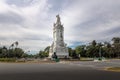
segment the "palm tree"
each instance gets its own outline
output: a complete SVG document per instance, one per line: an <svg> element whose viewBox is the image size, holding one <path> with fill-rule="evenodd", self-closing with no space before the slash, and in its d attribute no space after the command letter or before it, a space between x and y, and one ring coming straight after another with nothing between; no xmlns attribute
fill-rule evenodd
<svg viewBox="0 0 120 80"><path fill-rule="evenodd" d="M17 49L18 44L19 44L17 40L15 43Z"/></svg>
<svg viewBox="0 0 120 80"><path fill-rule="evenodd" d="M14 44L15 43L11 44L10 48L11 46L13 50Z"/></svg>

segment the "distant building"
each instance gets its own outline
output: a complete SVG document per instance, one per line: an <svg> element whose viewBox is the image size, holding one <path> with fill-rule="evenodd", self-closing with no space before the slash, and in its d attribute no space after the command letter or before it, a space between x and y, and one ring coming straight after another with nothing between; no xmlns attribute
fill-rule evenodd
<svg viewBox="0 0 120 80"><path fill-rule="evenodd" d="M53 42L51 46L50 45L49 55L50 59L55 52L59 59L60 58L64 58L69 56L68 52L68 48L66 46L68 45L64 43L64 28L62 24L61 26L61 23L59 15L56 16L57 20L55 24L54 22L53 29Z"/></svg>

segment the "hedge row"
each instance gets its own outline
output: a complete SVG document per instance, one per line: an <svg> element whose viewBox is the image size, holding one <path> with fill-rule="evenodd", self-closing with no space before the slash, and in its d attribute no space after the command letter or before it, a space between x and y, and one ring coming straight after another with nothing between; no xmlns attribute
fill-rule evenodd
<svg viewBox="0 0 120 80"><path fill-rule="evenodd" d="M14 58L0 58L0 62L15 62L17 60Z"/></svg>

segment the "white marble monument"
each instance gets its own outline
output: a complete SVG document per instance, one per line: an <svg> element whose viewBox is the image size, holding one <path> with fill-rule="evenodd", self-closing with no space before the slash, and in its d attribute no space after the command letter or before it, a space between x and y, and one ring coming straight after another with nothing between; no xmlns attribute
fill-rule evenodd
<svg viewBox="0 0 120 80"><path fill-rule="evenodd" d="M49 57L52 58L52 56L55 52L58 57L59 58L64 58L69 56L68 52L68 48L66 46L68 45L64 43L64 28L62 24L61 23L59 15L56 16L57 20L54 24L53 27L53 42L51 46L50 47L49 53Z"/></svg>

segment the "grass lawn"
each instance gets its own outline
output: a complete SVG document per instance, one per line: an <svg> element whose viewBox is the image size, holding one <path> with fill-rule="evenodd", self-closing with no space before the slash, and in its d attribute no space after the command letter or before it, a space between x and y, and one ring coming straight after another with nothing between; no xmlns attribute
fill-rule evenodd
<svg viewBox="0 0 120 80"><path fill-rule="evenodd" d="M82 57L81 56L80 61L93 61L93 58L86 58Z"/></svg>
<svg viewBox="0 0 120 80"><path fill-rule="evenodd" d="M112 71L120 72L120 67L109 67L111 68L108 68L105 70Z"/></svg>

